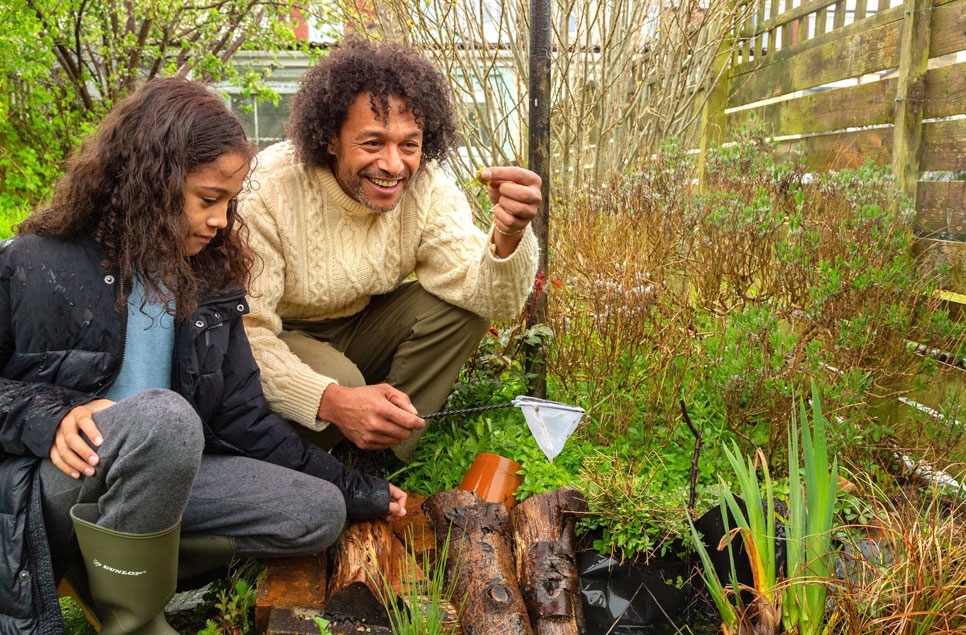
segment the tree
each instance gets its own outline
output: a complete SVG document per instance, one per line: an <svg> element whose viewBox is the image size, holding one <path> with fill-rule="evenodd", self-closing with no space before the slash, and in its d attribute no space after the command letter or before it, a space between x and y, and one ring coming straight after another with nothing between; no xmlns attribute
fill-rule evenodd
<svg viewBox="0 0 966 635"><path fill-rule="evenodd" d="M240 73L230 64L232 56L243 47L266 51L266 56L296 46L292 20L295 0L47 0L0 0L0 12L5 18L0 37L0 97L0 214L12 221L47 196L67 154L117 100L132 92L139 84L155 76L182 76L208 81L230 81L259 92L261 76L253 72ZM6 229L0 219L0 235Z"/></svg>

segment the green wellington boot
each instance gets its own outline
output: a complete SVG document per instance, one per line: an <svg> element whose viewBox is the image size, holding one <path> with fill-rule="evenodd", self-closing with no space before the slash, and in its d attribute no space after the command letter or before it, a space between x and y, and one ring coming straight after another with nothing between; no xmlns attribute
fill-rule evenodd
<svg viewBox="0 0 966 635"><path fill-rule="evenodd" d="M101 635L179 635L164 618L164 608L175 592L177 577L180 522L162 531L146 534L128 534L99 527L95 523L100 516L97 504L77 504L70 511L87 574L91 596L101 623Z"/></svg>
<svg viewBox="0 0 966 635"><path fill-rule="evenodd" d="M201 587L223 576L227 571L228 566L237 556L234 538L208 534L181 534L179 549L178 568L178 589L182 591Z"/></svg>

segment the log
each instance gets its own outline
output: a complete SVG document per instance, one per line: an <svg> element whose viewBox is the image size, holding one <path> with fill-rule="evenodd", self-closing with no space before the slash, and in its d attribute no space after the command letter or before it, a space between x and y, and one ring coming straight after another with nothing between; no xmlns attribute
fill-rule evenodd
<svg viewBox="0 0 966 635"><path fill-rule="evenodd" d="M390 522L393 532L410 553L415 554L417 563L432 565L435 561L435 533L424 513L421 506L425 500L424 496L415 493L408 496L407 505L407 514L402 517L393 517Z"/></svg>
<svg viewBox="0 0 966 635"><path fill-rule="evenodd" d="M501 503L486 503L476 493L459 490L449 490L432 495L423 503L423 510L434 527L437 543L437 554L446 557L447 579L454 585L455 595L462 603L460 621L464 635L533 635L522 596L517 584L512 549L511 524L507 507Z"/></svg>
<svg viewBox="0 0 966 635"><path fill-rule="evenodd" d="M577 514L585 513L588 508L586 500L576 488L567 487L531 497L518 504L511 513L517 579L532 623L538 635L578 635L584 631L584 622L578 575L574 552L574 528Z"/></svg>
<svg viewBox="0 0 966 635"><path fill-rule="evenodd" d="M430 611L436 612L435 620L440 623L446 632L455 635L462 635L457 608L445 599L445 589L440 589L440 593L433 593L432 584L437 583L445 587L445 581L435 577L430 579L423 568L433 566L428 559L432 553L426 552L420 553L413 550L413 545L402 542L397 534L393 549L393 557L396 569L393 573L393 590L401 603L400 608L413 613L419 611L425 614ZM421 567L420 562L424 563Z"/></svg>
<svg viewBox="0 0 966 635"><path fill-rule="evenodd" d="M352 522L340 540L333 548L333 572L330 580L328 598L325 605L326 612L332 616L366 622L375 626L392 627L384 597L395 603L400 613L432 610L441 612L442 625L454 628L454 633L459 634L457 610L449 604L437 605L426 592L429 582L422 565L431 563L430 559L435 552L435 539L433 531L421 510L410 505L410 513L404 518L395 518L389 523L380 520Z"/></svg>
<svg viewBox="0 0 966 635"><path fill-rule="evenodd" d="M395 517L390 521L401 555L395 558L398 563L399 575L394 576L394 590L404 601L410 611L442 611L437 617L441 622L446 632L456 635L462 635L457 608L449 602L439 603L441 597L446 595L446 588L432 590L431 584L437 584L445 588L447 582L435 571L436 561L435 533L421 506L426 497L414 493L409 495L407 502L407 514L403 517ZM424 589L430 593L421 592L417 589Z"/></svg>
<svg viewBox="0 0 966 635"><path fill-rule="evenodd" d="M333 549L333 569L329 583L325 607L327 612L334 616L356 620L362 620L377 626L390 627L388 614L381 598L386 594L386 576L394 576L393 544L396 539L388 522L381 520L351 522Z"/></svg>

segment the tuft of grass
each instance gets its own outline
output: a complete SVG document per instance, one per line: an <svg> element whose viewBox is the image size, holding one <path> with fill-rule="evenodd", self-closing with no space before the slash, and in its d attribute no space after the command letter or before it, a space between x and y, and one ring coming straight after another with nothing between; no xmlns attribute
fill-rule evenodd
<svg viewBox="0 0 966 635"><path fill-rule="evenodd" d="M435 558L431 558L429 550L418 556L411 548L407 548L407 557L402 558L398 594L390 577L380 572L380 579L374 580L380 601L386 610L392 632L396 635L452 635L460 631L458 615L462 610L462 604L457 605L455 614L450 610L453 606L455 582L458 577L458 564L448 581L446 573L449 541L449 535L435 552ZM407 544L414 545L414 540L407 540Z"/></svg>
<svg viewBox="0 0 966 635"><path fill-rule="evenodd" d="M834 526L839 484L837 459L829 455L826 436L826 422L817 388L813 384L811 406L811 431L807 424L808 418L804 402L800 402L799 417L792 417L792 430L789 436L789 501L786 528L787 579L783 590L782 619L786 630L797 629L798 635L819 635L824 632L828 584L832 576L832 531ZM803 466L798 464L800 432Z"/></svg>
<svg viewBox="0 0 966 635"><path fill-rule="evenodd" d="M873 520L867 524L854 526L843 539L844 545L841 561L842 580L833 592L835 607L831 632L842 635L943 635L966 632L966 501L959 492L945 491L938 485L924 491L912 490L891 498L869 481L861 487L863 495L873 506Z"/></svg>

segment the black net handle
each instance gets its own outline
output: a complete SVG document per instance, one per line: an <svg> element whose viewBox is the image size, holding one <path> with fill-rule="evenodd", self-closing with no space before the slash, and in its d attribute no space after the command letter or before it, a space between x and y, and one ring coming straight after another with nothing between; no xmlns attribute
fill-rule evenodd
<svg viewBox="0 0 966 635"><path fill-rule="evenodd" d="M500 409L515 406L512 402L509 403L499 404L463 409L439 412L427 415L416 415L425 420L440 418L449 415L466 414L473 414L490 410Z"/></svg>

